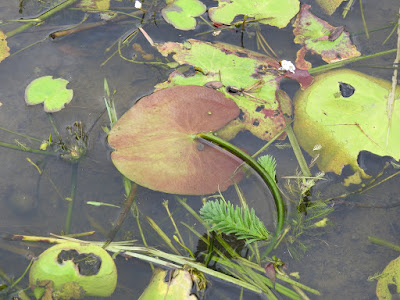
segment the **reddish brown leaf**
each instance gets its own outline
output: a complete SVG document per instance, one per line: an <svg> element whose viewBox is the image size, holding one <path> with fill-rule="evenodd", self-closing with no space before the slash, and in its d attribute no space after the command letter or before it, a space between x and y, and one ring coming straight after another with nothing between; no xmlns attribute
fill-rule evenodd
<svg viewBox="0 0 400 300"><path fill-rule="evenodd" d="M161 90L143 98L121 117L113 127L108 138L108 142L115 150L111 156L113 163L120 172L134 182L154 190L177 194L190 194L197 195L214 193L219 190L223 191L233 183L232 176L241 161L222 149L204 144L194 138L196 134L202 132L216 131L238 116L240 111L237 105L232 100L225 97L222 93L210 88L189 85L173 87ZM234 179L239 180L240 175Z"/></svg>

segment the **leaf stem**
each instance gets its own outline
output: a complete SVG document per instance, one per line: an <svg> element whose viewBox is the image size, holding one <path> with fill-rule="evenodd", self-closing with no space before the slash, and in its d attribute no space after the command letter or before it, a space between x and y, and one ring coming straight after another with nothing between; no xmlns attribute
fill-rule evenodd
<svg viewBox="0 0 400 300"><path fill-rule="evenodd" d="M397 48L393 49L392 49L385 51L379 52L374 54L361 56L332 63L321 66L315 67L308 70L309 73L313 75L317 73L320 73L329 70L337 68L342 67L350 63L356 62L362 60L376 57L380 56L397 52Z"/></svg>
<svg viewBox="0 0 400 300"><path fill-rule="evenodd" d="M59 156L59 154L55 152L46 151L35 149L28 147L25 146L23 147L16 145L3 142L0 141L0 146L16 150L24 151L25 152L29 152L33 153L46 155Z"/></svg>
<svg viewBox="0 0 400 300"><path fill-rule="evenodd" d="M37 20L43 21L44 20L48 18L54 14L71 5L77 1L78 0L67 0L55 6L47 11L43 13L37 18L35 18L35 21L24 24L11 31L6 33L6 37L11 37L28 29L33 26L37 24Z"/></svg>
<svg viewBox="0 0 400 300"><path fill-rule="evenodd" d="M363 24L364 29L367 39L369 39L369 33L366 22L363 10L362 0L360 0L359 3L360 7L360 11Z"/></svg>
<svg viewBox="0 0 400 300"><path fill-rule="evenodd" d="M218 137L211 133L198 133L197 137L213 143L225 149L234 155L240 158L244 161L258 173L267 185L273 196L275 202L277 214L277 222L275 236L276 237L279 235L283 228L285 214L284 209L284 204L277 185L274 179L269 176L269 175L262 167L258 162L249 155L237 147L226 141Z"/></svg>
<svg viewBox="0 0 400 300"><path fill-rule="evenodd" d="M74 204L76 188L77 184L78 168L79 163L72 165L71 184L71 188L69 200L68 209L65 226L65 231L64 233L68 235L70 233L70 229Z"/></svg>
<svg viewBox="0 0 400 300"><path fill-rule="evenodd" d="M296 137L293 131L293 129L291 125L286 128L286 132L288 136L291 145L298 162L301 170L304 176L309 177L313 176L312 175L309 169L301 150Z"/></svg>

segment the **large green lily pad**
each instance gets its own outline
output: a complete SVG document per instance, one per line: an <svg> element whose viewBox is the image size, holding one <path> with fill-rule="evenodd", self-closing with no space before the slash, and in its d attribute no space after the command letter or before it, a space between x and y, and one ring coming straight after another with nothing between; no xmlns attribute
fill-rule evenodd
<svg viewBox="0 0 400 300"><path fill-rule="evenodd" d="M302 45L302 48L297 52L296 67L302 69L307 69L311 68L311 63L303 59L308 51L314 54L320 55L323 60L330 63L362 55L360 53L352 43L348 33L344 31L344 27L336 27L332 26L325 21L312 14L309 10L311 6L304 3L296 19L293 32L295 36L294 42Z"/></svg>
<svg viewBox="0 0 400 300"><path fill-rule="evenodd" d="M136 183L154 190L162 191L167 193L201 195L226 190L235 180L239 180L241 176L233 176L241 161L224 150L217 147L206 145L196 139L196 134L203 132L216 131L238 116L240 111L236 104L221 93L209 88L198 86L179 86L158 91L141 99L116 122L108 136L108 142L115 150L111 155L111 159L118 170L125 176Z"/></svg>
<svg viewBox="0 0 400 300"><path fill-rule="evenodd" d="M156 85L156 89L162 89L170 86L187 85L203 85L208 82L219 81L223 87L218 89L236 102L241 111L240 117L225 127L223 131L218 133L225 139L232 139L240 130L248 130L261 139L269 140L278 134L285 125L284 114L291 115L291 102L288 96L279 90L279 84L283 77L292 77L305 86L311 83L309 74L299 74L297 69L295 73L279 71L280 65L277 60L236 46L223 43L209 43L193 39L189 39L186 43L169 42L157 45L159 52L165 56L172 54L173 59L180 64L187 64L193 66L196 71L192 76L186 76L178 71L172 73L167 82ZM233 87L240 92L231 93L229 87Z"/></svg>
<svg viewBox="0 0 400 300"><path fill-rule="evenodd" d="M396 291L396 295L400 294L400 256L390 262L383 271L377 283L376 294L379 300L392 300L392 294L389 285L395 287Z"/></svg>
<svg viewBox="0 0 400 300"><path fill-rule="evenodd" d="M193 30L196 26L196 22L195 18L201 15L206 12L206 7L201 1L197 0L167 0L167 7L161 10L163 18L169 23L178 29L183 30Z"/></svg>
<svg viewBox="0 0 400 300"><path fill-rule="evenodd" d="M34 105L44 103L44 110L47 112L55 112L59 111L65 107L73 98L73 91L65 87L69 82L66 80L61 78L55 79L51 76L43 76L32 81L27 87L25 91L25 100L28 105Z"/></svg>
<svg viewBox="0 0 400 300"><path fill-rule="evenodd" d="M299 91L295 97L295 113L294 130L301 146L311 155L316 155L312 148L317 144L323 145L320 151L320 157L317 161L319 168L324 171L332 171L340 175L344 165L349 165L356 171L362 172L357 162L358 153L363 150L382 156L390 156L398 160L400 159L400 105L395 105L390 128L386 108L391 85L388 81L376 78L354 71L346 69L342 69L325 73L315 77L314 83L304 91ZM400 96L400 89L397 89L395 99Z"/></svg>
<svg viewBox="0 0 400 300"><path fill-rule="evenodd" d="M271 25L281 28L286 27L292 18L298 13L300 4L298 0L228 0L230 1L222 0L218 0L218 7L213 7L209 9L209 16L212 21L224 24L231 24L236 15L246 15L256 19L260 19L260 23Z"/></svg>

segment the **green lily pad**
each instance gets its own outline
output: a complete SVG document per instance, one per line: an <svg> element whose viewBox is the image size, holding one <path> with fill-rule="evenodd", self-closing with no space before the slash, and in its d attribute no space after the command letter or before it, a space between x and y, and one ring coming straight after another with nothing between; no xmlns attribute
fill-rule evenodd
<svg viewBox="0 0 400 300"><path fill-rule="evenodd" d="M297 73L279 71L280 63L274 59L249 50L243 49L236 46L223 43L209 43L193 39L189 39L186 43L167 42L156 46L159 52L165 56L172 54L173 59L180 64L187 64L193 66L197 72L191 76L186 76L178 71L173 72L169 77L168 81L157 85L155 89L161 89L172 86L183 85L203 85L208 82L219 81L223 87L219 89L227 97L233 99L240 108L241 112L240 117L225 127L219 134L226 139L232 139L240 130L248 130L261 139L269 140L278 134L286 124L284 114L291 115L291 106L289 97L279 90L279 83L285 77L291 77L308 86L311 76L307 73L296 77ZM283 134L281 138L286 138ZM235 90L239 92L231 92Z"/></svg>
<svg viewBox="0 0 400 300"><path fill-rule="evenodd" d="M49 112L55 112L59 111L65 107L73 98L73 91L65 87L69 82L66 80L61 78L55 79L51 76L43 76L32 81L27 87L25 91L25 100L28 105L34 105L44 103L44 111Z"/></svg>
<svg viewBox="0 0 400 300"><path fill-rule="evenodd" d="M380 156L390 156L397 160L400 160L400 141L399 137L400 127L400 105L395 105L390 128L386 107L391 86L390 82L372 77L352 70L342 69L325 73L315 77L314 83L304 91L299 91L295 97L295 112L294 131L301 146L313 157L317 153L312 149L317 143L323 147L319 152L320 156L317 161L319 168L324 171L330 171L340 174L344 165L349 165L357 172L363 173L357 162L358 153L364 150ZM400 96L400 87L396 91L395 99Z"/></svg>
<svg viewBox="0 0 400 300"><path fill-rule="evenodd" d="M109 134L108 141L110 145L114 150L110 156L116 168L125 176L136 183L151 189L176 194L200 195L213 193L225 190L234 182L241 178L241 174L234 176L236 168L241 164L241 160L231 155L225 150L207 145L196 139L196 134L203 132L216 131L238 116L240 111L236 104L221 93L209 88L198 86L179 86L158 91L141 99L116 122Z"/></svg>
<svg viewBox="0 0 400 300"><path fill-rule="evenodd" d="M260 23L278 27L281 28L286 27L292 18L298 13L300 4L299 0L228 0L230 1L222 0L218 0L218 7L213 7L209 9L209 17L214 22L225 24L231 24L237 15L245 15L258 19Z"/></svg>
<svg viewBox="0 0 400 300"><path fill-rule="evenodd" d="M110 7L110 0L81 0L81 1L78 5L78 7L81 7L89 9L93 9L97 11L108 10Z"/></svg>
<svg viewBox="0 0 400 300"><path fill-rule="evenodd" d="M348 33L344 31L344 27L336 27L332 26L325 21L312 14L309 10L311 6L304 3L296 19L293 32L295 36L294 42L303 46L297 53L296 67L302 69L307 69L311 68L311 63L303 59L308 51L314 54L320 55L323 60L330 63L360 56L361 54L352 43Z"/></svg>
<svg viewBox="0 0 400 300"><path fill-rule="evenodd" d="M108 297L114 292L117 282L117 271L114 261L111 257L103 248L93 245L68 242L53 246L43 252L33 264L30 270L29 277L29 281L30 285L34 290L35 295L42 295L50 290L55 299L77 299L84 296L91 296Z"/></svg>
<svg viewBox="0 0 400 300"><path fill-rule="evenodd" d="M196 26L196 22L195 18L201 15L206 12L206 7L201 1L197 0L167 0L167 7L161 10L163 18L165 19L165 21L172 25L176 28L182 30L193 30Z"/></svg>
<svg viewBox="0 0 400 300"><path fill-rule="evenodd" d="M341 4L344 1L348 1L346 0L316 0L316 1L321 8L326 14L331 15L332 15Z"/></svg>
<svg viewBox="0 0 400 300"><path fill-rule="evenodd" d="M383 271L377 283L376 294L379 300L392 300L392 294L389 288L391 286L396 289L396 295L400 294L400 256L390 262Z"/></svg>

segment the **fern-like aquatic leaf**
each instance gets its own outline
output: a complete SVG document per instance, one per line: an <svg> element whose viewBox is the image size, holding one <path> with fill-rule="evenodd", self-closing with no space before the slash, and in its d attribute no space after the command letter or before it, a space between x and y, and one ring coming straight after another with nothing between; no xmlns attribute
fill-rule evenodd
<svg viewBox="0 0 400 300"><path fill-rule="evenodd" d="M275 159L273 156L269 155L264 155L260 157L259 157L257 161L270 176L271 178L275 180L276 172L276 168L277 164Z"/></svg>
<svg viewBox="0 0 400 300"><path fill-rule="evenodd" d="M210 225L212 230L219 231L226 234L235 234L238 239L246 239L248 244L255 241L265 240L269 238L269 233L262 221L257 217L253 208L250 210L247 206L243 208L238 206L234 207L234 205L228 201L227 203L220 199L221 200L207 201L205 205L201 208L200 213L204 221Z"/></svg>

